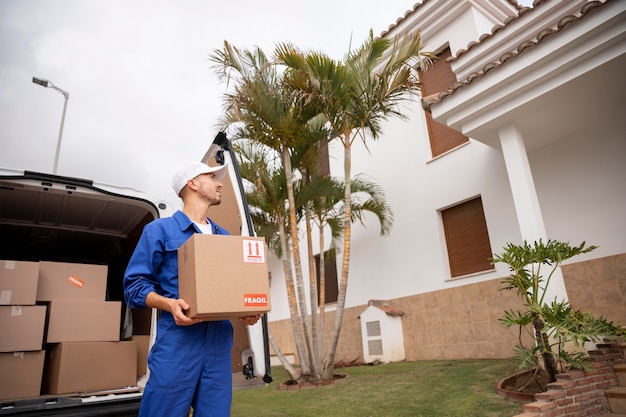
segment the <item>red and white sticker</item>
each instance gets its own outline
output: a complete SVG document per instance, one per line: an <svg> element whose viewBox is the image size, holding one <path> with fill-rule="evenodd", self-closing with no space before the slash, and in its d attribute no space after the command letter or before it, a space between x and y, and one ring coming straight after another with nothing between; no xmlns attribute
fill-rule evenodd
<svg viewBox="0 0 626 417"><path fill-rule="evenodd" d="M264 263L266 262L264 241L260 240L254 240L242 239L243 247L243 261L246 263Z"/></svg>
<svg viewBox="0 0 626 417"><path fill-rule="evenodd" d="M85 284L84 281L73 275L72 275L68 278L68 282L69 282L79 288L83 288L84 284Z"/></svg>
<svg viewBox="0 0 626 417"><path fill-rule="evenodd" d="M244 307L264 307L268 306L268 298L267 294L244 294Z"/></svg>

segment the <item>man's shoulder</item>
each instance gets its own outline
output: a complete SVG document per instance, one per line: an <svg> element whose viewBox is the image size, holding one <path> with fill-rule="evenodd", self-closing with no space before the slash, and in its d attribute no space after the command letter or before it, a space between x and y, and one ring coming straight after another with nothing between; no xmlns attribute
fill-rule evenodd
<svg viewBox="0 0 626 417"><path fill-rule="evenodd" d="M149 227L150 225L154 227L165 226L177 223L175 218L172 216L168 216L170 217L165 217L159 218L152 220L149 224L148 222Z"/></svg>
<svg viewBox="0 0 626 417"><path fill-rule="evenodd" d="M145 227L149 229L170 229L175 227L180 229L179 222L176 218L176 213L172 216L159 218L155 219L148 223Z"/></svg>

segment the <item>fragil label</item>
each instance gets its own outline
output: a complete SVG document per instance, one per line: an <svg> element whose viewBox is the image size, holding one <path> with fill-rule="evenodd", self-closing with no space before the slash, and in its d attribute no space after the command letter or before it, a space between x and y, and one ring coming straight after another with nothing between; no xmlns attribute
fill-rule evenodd
<svg viewBox="0 0 626 417"><path fill-rule="evenodd" d="M268 306L268 299L267 294L244 294L244 307L264 307Z"/></svg>
<svg viewBox="0 0 626 417"><path fill-rule="evenodd" d="M266 262L264 241L260 240L254 240L242 239L243 249L243 261L246 263L264 263Z"/></svg>
<svg viewBox="0 0 626 417"><path fill-rule="evenodd" d="M68 282L69 282L79 288L83 288L84 284L85 284L84 281L73 275L72 275L68 278Z"/></svg>

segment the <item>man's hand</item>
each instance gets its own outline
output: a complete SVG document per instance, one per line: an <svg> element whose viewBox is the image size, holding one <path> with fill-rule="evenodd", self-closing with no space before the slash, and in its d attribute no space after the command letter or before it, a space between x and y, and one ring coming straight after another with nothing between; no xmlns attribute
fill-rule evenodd
<svg viewBox="0 0 626 417"><path fill-rule="evenodd" d="M185 315L184 311L190 308L189 304L182 299L169 299L170 300L168 303L170 307L169 310L172 315L173 315L176 325L181 326L187 326L199 323L203 321L202 319L198 318L190 318Z"/></svg>
<svg viewBox="0 0 626 417"><path fill-rule="evenodd" d="M190 308L187 302L182 299L175 299L163 297L155 292L150 292L146 298L146 304L148 307L155 308L167 311L171 313L175 321L178 326L187 326L202 322L202 319L194 319L187 317L184 313L184 311Z"/></svg>
<svg viewBox="0 0 626 417"><path fill-rule="evenodd" d="M246 325L252 325L256 324L258 320L263 316L261 315L256 315L254 316L249 316L241 317L240 316L239 321Z"/></svg>

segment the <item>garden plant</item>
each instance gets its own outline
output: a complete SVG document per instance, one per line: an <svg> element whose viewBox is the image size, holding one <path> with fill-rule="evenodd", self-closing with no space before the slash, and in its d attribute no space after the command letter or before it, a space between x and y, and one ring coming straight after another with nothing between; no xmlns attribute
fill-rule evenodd
<svg viewBox="0 0 626 417"><path fill-rule="evenodd" d="M587 353L583 348L585 342L593 342L616 339L624 335L624 330L620 325L607 321L603 316L596 318L591 314L573 308L567 300L546 299L551 280L561 264L572 257L590 252L598 247L588 246L583 242L577 246L572 246L568 243L552 240L543 243L541 239L531 244L525 241L523 245L507 244L502 253L494 256L492 263L502 262L508 265L511 275L502 280L502 290L515 290L522 299L524 310L507 310L504 317L499 320L507 327L519 326L520 337L514 353L522 369L534 370L533 376L535 380L541 375L545 376L545 383L556 381L556 374L573 369L588 369L587 361L588 357ZM530 337L531 343L525 343L523 337L524 330Z"/></svg>

